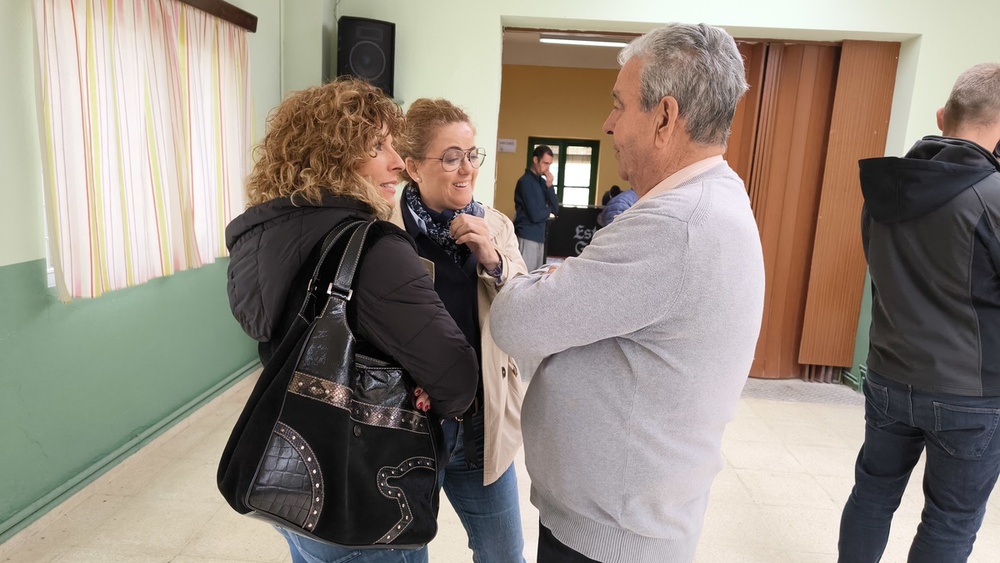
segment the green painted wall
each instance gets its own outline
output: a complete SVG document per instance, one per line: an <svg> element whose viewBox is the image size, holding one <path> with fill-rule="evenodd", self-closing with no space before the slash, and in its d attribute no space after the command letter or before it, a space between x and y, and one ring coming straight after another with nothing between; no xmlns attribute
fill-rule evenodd
<svg viewBox="0 0 1000 563"><path fill-rule="evenodd" d="M860 366L866 364L869 347L869 333L871 321L871 282L870 277L866 274L864 290L859 318L853 364L850 370L855 379L859 381L860 370Z"/></svg>
<svg viewBox="0 0 1000 563"><path fill-rule="evenodd" d="M44 259L0 267L0 450L0 539L54 499L58 499L95 471L99 474L123 446L139 442L174 421L185 405L194 405L240 375L256 357L254 344L244 335L229 313L225 289L227 260L90 300L60 303L46 286Z"/></svg>

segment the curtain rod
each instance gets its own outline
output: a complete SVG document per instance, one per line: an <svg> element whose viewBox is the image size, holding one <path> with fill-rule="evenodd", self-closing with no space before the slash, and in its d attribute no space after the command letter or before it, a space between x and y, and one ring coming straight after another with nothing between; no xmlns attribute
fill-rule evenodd
<svg viewBox="0 0 1000 563"><path fill-rule="evenodd" d="M181 2L201 10L245 29L252 33L256 31L258 18L252 14L241 9L223 0L178 0Z"/></svg>

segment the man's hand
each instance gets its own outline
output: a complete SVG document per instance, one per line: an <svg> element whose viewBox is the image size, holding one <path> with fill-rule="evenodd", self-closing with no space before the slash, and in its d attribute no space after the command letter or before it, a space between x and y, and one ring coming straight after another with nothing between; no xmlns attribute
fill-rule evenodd
<svg viewBox="0 0 1000 563"><path fill-rule="evenodd" d="M466 244L476 257L485 270L492 270L499 264L500 258L491 240L488 228L485 219L468 214L460 214L455 216L450 225L450 233L457 245Z"/></svg>
<svg viewBox="0 0 1000 563"><path fill-rule="evenodd" d="M554 183L554 177L551 171L547 169L544 173L544 174L546 181L547 187L552 187Z"/></svg>

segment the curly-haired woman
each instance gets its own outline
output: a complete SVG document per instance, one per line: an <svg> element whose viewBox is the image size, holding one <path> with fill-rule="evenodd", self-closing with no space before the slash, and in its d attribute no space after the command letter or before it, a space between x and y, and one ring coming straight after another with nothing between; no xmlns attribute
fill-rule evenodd
<svg viewBox="0 0 1000 563"><path fill-rule="evenodd" d="M404 166L392 143L404 124L400 108L369 84L352 79L340 79L334 82L292 94L273 112L246 187L250 207L227 227L227 244L231 252L228 288L232 311L246 332L259 342L260 359L265 363L281 342L304 299L307 281L319 257L313 251L329 231L346 220L387 220L395 203L395 189ZM472 402L477 387L478 365L474 351L441 302L410 238L400 229L385 221L377 221L375 236L360 265L348 311L358 339L393 357L426 392L415 398L417 408L448 418L462 414ZM293 562L427 562L427 550L357 550L330 545L279 528L290 546ZM426 394L434 397L432 407Z"/></svg>

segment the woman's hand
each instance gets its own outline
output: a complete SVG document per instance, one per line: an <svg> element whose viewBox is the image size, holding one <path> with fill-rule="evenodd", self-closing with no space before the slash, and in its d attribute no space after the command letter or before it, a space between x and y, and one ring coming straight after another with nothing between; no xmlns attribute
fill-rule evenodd
<svg viewBox="0 0 1000 563"><path fill-rule="evenodd" d="M417 387L414 391L416 408L423 412L428 412L431 407L431 403L429 395L421 388Z"/></svg>
<svg viewBox="0 0 1000 563"><path fill-rule="evenodd" d="M455 216L450 225L450 234L457 244L466 244L476 257L485 270L492 270L500 263L500 257L493 244L490 235L485 219L468 214L460 214Z"/></svg>

